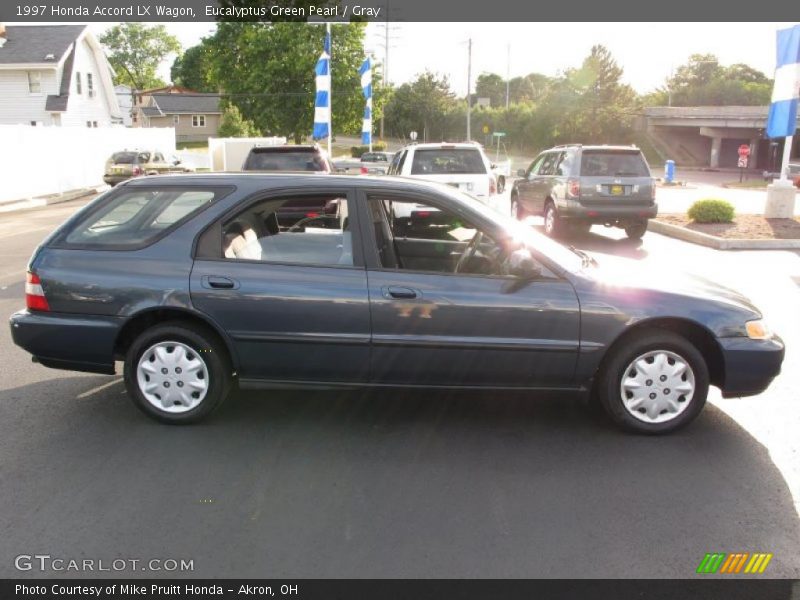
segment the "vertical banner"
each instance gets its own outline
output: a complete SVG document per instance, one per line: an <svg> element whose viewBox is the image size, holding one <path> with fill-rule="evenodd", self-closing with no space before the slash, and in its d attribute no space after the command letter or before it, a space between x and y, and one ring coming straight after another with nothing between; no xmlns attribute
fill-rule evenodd
<svg viewBox="0 0 800 600"><path fill-rule="evenodd" d="M330 56L331 44L330 33L329 29L326 33L323 51L315 66L316 86L316 92L313 131L312 137L316 140L328 138L330 147L331 125L331 81Z"/></svg>
<svg viewBox="0 0 800 600"><path fill-rule="evenodd" d="M369 151L372 151L372 76L371 61L369 57L366 57L359 70L362 90L365 100L365 105L362 128L362 145L369 145Z"/></svg>

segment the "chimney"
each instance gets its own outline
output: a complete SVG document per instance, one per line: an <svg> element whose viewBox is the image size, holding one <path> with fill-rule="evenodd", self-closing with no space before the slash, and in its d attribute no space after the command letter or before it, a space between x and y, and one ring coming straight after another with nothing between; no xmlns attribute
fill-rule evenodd
<svg viewBox="0 0 800 600"><path fill-rule="evenodd" d="M0 48L2 48L6 42L7 40L6 28L5 23L1 22L0 23Z"/></svg>

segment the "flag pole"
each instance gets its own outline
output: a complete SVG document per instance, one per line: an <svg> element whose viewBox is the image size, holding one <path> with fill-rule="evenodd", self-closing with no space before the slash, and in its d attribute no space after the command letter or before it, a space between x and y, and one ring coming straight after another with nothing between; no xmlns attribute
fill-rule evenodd
<svg viewBox="0 0 800 600"><path fill-rule="evenodd" d="M332 130L332 87L333 89L332 80L332 46L331 27L330 22L326 22L326 33L330 42L329 63L330 88L329 93L328 127L327 150L328 156L332 161L332 150L331 146Z"/></svg>
<svg viewBox="0 0 800 600"><path fill-rule="evenodd" d="M781 169L780 180L787 182L789 181L788 173L789 171L789 165L791 157L791 153L793 144L793 136L787 136L785 138Z"/></svg>

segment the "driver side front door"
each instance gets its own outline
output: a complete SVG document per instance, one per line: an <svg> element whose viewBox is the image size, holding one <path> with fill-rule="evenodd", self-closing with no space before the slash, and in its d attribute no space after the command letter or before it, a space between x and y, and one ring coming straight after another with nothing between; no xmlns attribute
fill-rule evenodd
<svg viewBox="0 0 800 600"><path fill-rule="evenodd" d="M456 263L477 229L461 215L432 199L427 210L420 208L421 199L368 193L361 198L370 309L372 326L370 380L380 384L462 386L571 388L578 349L579 306L572 284L546 271L540 279L521 285L515 278L500 274L490 260L482 261L481 255L490 255L495 244L487 234L477 260L472 260L471 272L454 273ZM412 214L411 221L395 221L387 208L391 204L399 215ZM396 207L398 203L414 204L413 208Z"/></svg>

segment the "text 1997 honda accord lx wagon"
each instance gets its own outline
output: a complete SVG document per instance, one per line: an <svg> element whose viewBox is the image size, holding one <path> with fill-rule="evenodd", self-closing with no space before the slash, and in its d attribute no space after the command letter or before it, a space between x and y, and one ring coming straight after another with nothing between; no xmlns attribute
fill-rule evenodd
<svg viewBox="0 0 800 600"><path fill-rule="evenodd" d="M147 414L170 424L197 421L219 406L235 383L242 388L399 386L578 392L596 397L616 423L635 431L660 434L687 424L702 410L710 383L728 396L757 395L779 372L784 353L783 342L768 330L759 311L738 293L697 278L660 274L656 281L633 270L612 272L452 188L420 181L276 174L208 174L134 179L95 199L45 240L30 260L26 292L27 308L11 317L13 340L44 366L113 374L115 360L124 360L125 381L133 401ZM285 202L324 207L287 226L276 218Z"/></svg>

